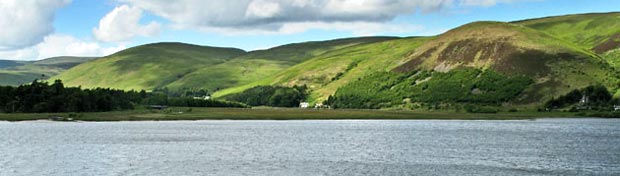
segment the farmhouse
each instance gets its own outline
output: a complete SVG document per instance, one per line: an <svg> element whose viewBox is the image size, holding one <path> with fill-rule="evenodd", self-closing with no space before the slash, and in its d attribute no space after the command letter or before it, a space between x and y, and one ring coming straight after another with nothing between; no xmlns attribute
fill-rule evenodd
<svg viewBox="0 0 620 176"><path fill-rule="evenodd" d="M211 96L207 95L205 96L192 97L194 98L192 99L199 100L210 100L211 98Z"/></svg>
<svg viewBox="0 0 620 176"><path fill-rule="evenodd" d="M302 108L308 108L309 107L309 103L307 102L300 102L300 103L299 107Z"/></svg>

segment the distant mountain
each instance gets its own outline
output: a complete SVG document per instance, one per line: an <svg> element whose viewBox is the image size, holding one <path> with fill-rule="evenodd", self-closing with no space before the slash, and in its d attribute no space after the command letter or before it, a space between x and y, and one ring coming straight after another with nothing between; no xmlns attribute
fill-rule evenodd
<svg viewBox="0 0 620 176"><path fill-rule="evenodd" d="M54 57L41 60L32 62L33 65L44 66L55 67L67 69L71 68L82 63L87 62L91 60L97 59L97 57L80 57L66 56L63 56L59 57Z"/></svg>
<svg viewBox="0 0 620 176"><path fill-rule="evenodd" d="M49 58L37 61L22 61L4 60L0 60L0 85L18 85L32 82L35 79L46 79L59 73L76 65L95 59L95 57L76 57L64 56L62 57L57 57Z"/></svg>

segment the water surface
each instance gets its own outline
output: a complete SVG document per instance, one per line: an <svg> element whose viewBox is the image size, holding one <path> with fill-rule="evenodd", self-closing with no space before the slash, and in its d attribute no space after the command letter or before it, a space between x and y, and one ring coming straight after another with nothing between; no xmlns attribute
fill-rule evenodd
<svg viewBox="0 0 620 176"><path fill-rule="evenodd" d="M620 120L606 119L541 119L533 121L497 121L381 120L270 121L181 121L159 122L100 122L70 123L37 121L31 122L0 122L0 175L227 175L437 175L620 175Z"/></svg>

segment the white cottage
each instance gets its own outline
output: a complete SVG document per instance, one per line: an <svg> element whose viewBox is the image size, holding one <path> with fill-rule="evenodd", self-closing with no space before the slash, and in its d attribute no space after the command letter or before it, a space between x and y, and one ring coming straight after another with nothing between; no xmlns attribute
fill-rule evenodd
<svg viewBox="0 0 620 176"><path fill-rule="evenodd" d="M307 102L300 102L300 103L299 107L302 108L308 108L309 107L309 103Z"/></svg>

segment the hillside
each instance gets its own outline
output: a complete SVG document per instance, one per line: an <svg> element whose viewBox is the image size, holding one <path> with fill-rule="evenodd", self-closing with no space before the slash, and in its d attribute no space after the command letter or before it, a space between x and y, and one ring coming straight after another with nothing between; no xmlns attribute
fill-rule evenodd
<svg viewBox="0 0 620 176"><path fill-rule="evenodd" d="M348 107L378 108L397 107L412 107L430 103L476 103L535 106L573 90L596 84L602 84L619 96L618 89L619 78L617 69L620 64L618 56L620 40L620 26L617 19L620 13L600 13L551 17L511 22L476 22L464 25L437 36L400 38L390 37L367 37L289 44L263 50L246 52L238 49L201 46L178 43L159 43L135 47L75 67L52 79L62 79L69 85L80 85L84 87L108 87L124 89L142 89L167 88L173 90L188 88L202 88L214 93L214 97L225 97L260 85L283 86L288 87L306 85L310 94L305 100L315 103L327 101ZM20 63L3 63L7 65Z"/></svg>
<svg viewBox="0 0 620 176"><path fill-rule="evenodd" d="M226 89L216 93L215 97L223 97L260 85L290 86L299 85L308 85L310 92L307 102L320 103L332 96L331 103L351 108L419 107L421 103L471 102L495 104L504 103L519 105L538 105L551 98L560 96L572 90L596 84L603 84L613 91L617 91L618 75L611 66L584 44L577 44L544 31L534 29L518 23L490 22L475 22L454 29L435 37L401 39L355 46L323 54L271 76L246 85ZM605 26L600 26L597 30L606 30ZM580 32L575 32L573 36L578 36Z"/></svg>
<svg viewBox="0 0 620 176"><path fill-rule="evenodd" d="M74 67L51 79L61 79L66 85L75 86L81 86L86 88L107 87L127 90L132 89L138 90L142 89L151 90L155 88L162 87L181 78L185 75L209 65L213 65L225 62L230 59L246 52L242 50L233 48L223 48L193 45L180 43L154 43L130 48L105 57L94 60Z"/></svg>
<svg viewBox="0 0 620 176"><path fill-rule="evenodd" d="M246 85L227 89L217 92L214 96L218 97L242 91L258 85L279 85L284 86L307 85L312 92L309 101L314 102L320 102L326 100L327 97L335 92L337 88L351 81L376 72L388 71L404 61L403 56L428 40L428 37L413 37L360 45L337 50L314 57L307 61L291 67L268 77Z"/></svg>
<svg viewBox="0 0 620 176"><path fill-rule="evenodd" d="M4 60L0 60L0 85L20 85L25 83L29 83L35 79L46 79L81 63L86 62L96 58L90 57L74 57L65 56L59 57L49 58L37 61L20 61Z"/></svg>
<svg viewBox="0 0 620 176"><path fill-rule="evenodd" d="M610 65L601 58L588 50L540 31L518 25L500 22L475 22L456 28L445 33L417 48L414 52L407 56L407 62L397 67L393 71L400 74L414 74L404 78L398 78L398 75L387 75L368 78L377 81L393 79L399 80L385 86L393 87L392 92L397 94L392 97L399 97L398 101L429 102L440 102L453 101L485 103L493 103L508 102L521 105L539 104L554 97L562 96L572 90L582 88L589 85L602 84L616 92L619 81L619 76ZM505 83L498 84L502 80L513 80ZM352 96L344 91L341 96Z"/></svg>
<svg viewBox="0 0 620 176"><path fill-rule="evenodd" d="M284 45L264 50L252 51L223 63L213 65L209 65L190 73L166 86L171 89L190 88L204 88L208 90L214 91L226 88L243 85L262 79L313 57L326 53L362 44L398 39L394 37L361 37L359 38L351 38L323 41L308 42L291 44Z"/></svg>
<svg viewBox="0 0 620 176"><path fill-rule="evenodd" d="M611 49L610 45L605 46L605 43L611 40L615 40L617 41L620 36L620 12L613 12L609 13L600 13L582 14L559 16L531 19L512 22L515 24L523 25L527 27L535 29L557 37L558 38L567 41L583 48L595 50L599 53L602 53ZM620 46L616 43L615 47L618 48Z"/></svg>
<svg viewBox="0 0 620 176"><path fill-rule="evenodd" d="M98 87L107 87L123 89L142 89L151 90L157 88L167 88L171 90L178 90L186 88L203 89L214 91L229 87L243 85L268 76L317 55L331 51L361 44L396 39L395 37L363 37L359 38L353 38L291 44L280 46L265 50L246 52L238 49L209 47L178 43L164 43L152 44L131 48L117 53L79 66L69 70L51 79L62 79L67 85L80 86L89 88Z"/></svg>

